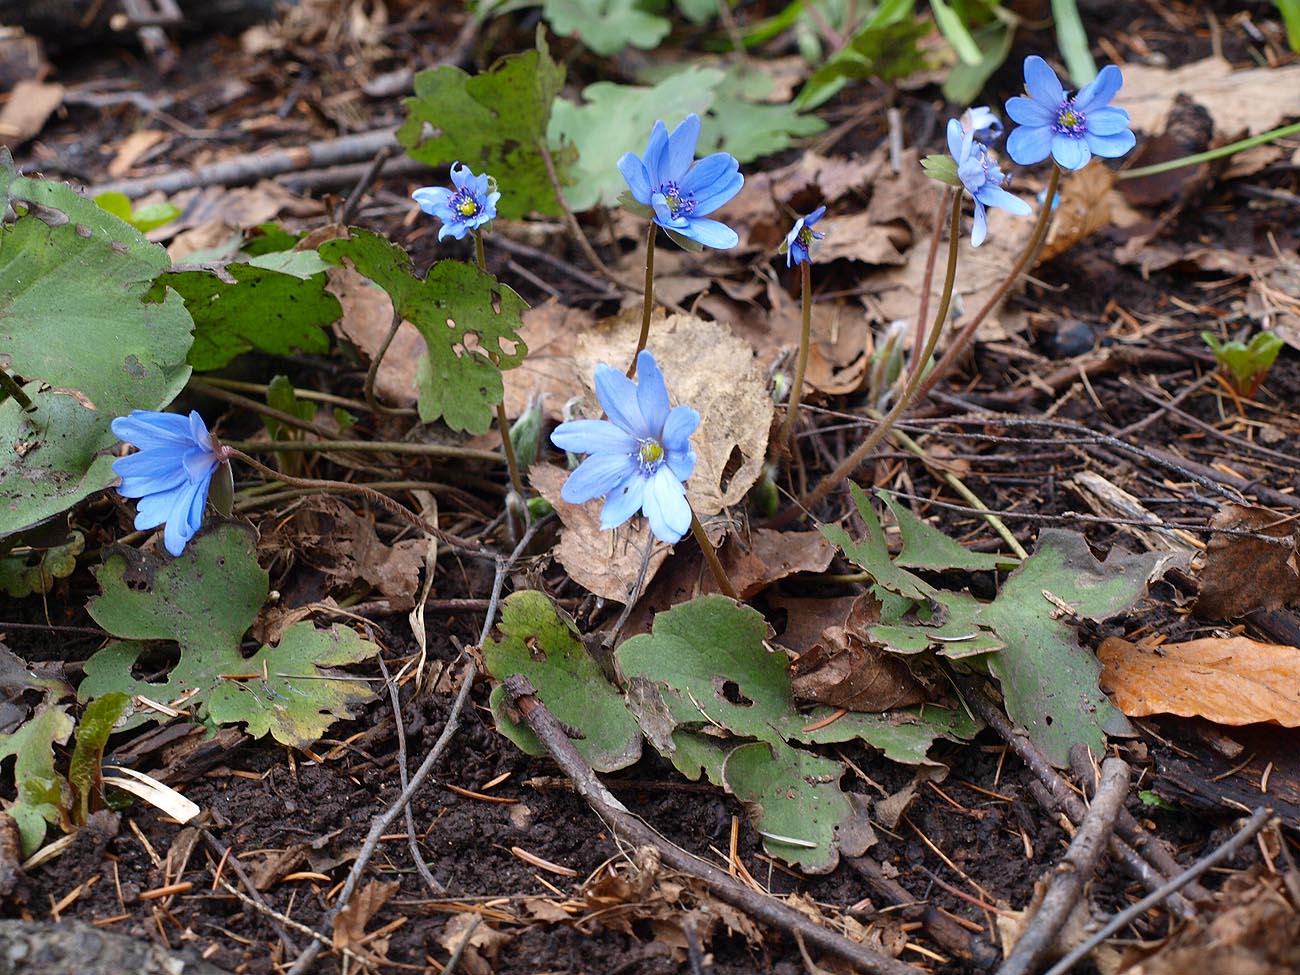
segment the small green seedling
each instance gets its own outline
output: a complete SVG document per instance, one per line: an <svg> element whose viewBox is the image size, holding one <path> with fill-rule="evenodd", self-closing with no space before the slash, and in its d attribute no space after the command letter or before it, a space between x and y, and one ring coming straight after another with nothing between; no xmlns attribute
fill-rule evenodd
<svg viewBox="0 0 1300 975"><path fill-rule="evenodd" d="M1210 332L1204 331L1200 335L1213 352L1221 370L1228 379L1237 393L1247 398L1255 395L1284 344L1282 339L1270 331L1258 332L1248 344L1237 340L1222 342Z"/></svg>
<svg viewBox="0 0 1300 975"><path fill-rule="evenodd" d="M134 206L131 201L125 194L118 192L109 192L97 195L94 200L99 207L130 224L142 233L146 233L176 219L181 213L180 209L169 203L156 203Z"/></svg>

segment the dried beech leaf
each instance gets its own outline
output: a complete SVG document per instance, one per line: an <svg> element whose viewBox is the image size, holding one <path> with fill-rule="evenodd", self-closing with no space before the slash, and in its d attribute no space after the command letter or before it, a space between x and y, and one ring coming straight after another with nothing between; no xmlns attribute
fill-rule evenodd
<svg viewBox="0 0 1300 975"><path fill-rule="evenodd" d="M1060 193L1060 200L1039 260L1047 262L1111 223L1112 195L1116 180L1115 172L1102 165L1093 165L1071 175L1070 179L1064 180Z"/></svg>
<svg viewBox="0 0 1300 975"><path fill-rule="evenodd" d="M1210 527L1246 530L1289 541L1289 544L1274 544L1263 540L1237 535L1213 535L1207 546L1204 564L1200 572L1201 590L1194 609L1199 616L1212 619L1226 619L1240 616L1254 609L1273 609L1300 603L1300 560L1297 556L1300 536L1295 523L1263 508L1226 505L1210 520Z"/></svg>
<svg viewBox="0 0 1300 975"><path fill-rule="evenodd" d="M355 893L335 918L333 924L333 946L338 949L364 945L366 936L365 928L376 914L400 887L397 881L388 882L373 880Z"/></svg>
<svg viewBox="0 0 1300 975"><path fill-rule="evenodd" d="M1300 728L1300 647L1259 643L1244 637L1203 639L1146 649L1114 636L1103 641L1097 652L1103 663L1102 685L1125 714L1136 717L1159 713L1202 717L1221 724L1236 725L1264 722Z"/></svg>

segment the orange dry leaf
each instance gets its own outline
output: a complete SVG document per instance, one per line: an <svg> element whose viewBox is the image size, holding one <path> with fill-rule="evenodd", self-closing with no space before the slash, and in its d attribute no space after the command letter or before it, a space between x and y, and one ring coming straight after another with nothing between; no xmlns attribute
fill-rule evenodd
<svg viewBox="0 0 1300 975"><path fill-rule="evenodd" d="M1103 664L1102 686L1126 715L1137 717L1158 713L1203 717L1220 724L1235 725L1264 722L1290 727L1300 726L1300 647L1260 643L1243 637L1203 639L1146 649L1116 637L1106 639L1097 650Z"/></svg>

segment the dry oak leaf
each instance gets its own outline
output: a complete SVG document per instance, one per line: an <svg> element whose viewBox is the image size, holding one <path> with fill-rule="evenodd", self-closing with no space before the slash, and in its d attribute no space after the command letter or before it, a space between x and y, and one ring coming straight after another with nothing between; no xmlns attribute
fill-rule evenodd
<svg viewBox="0 0 1300 975"><path fill-rule="evenodd" d="M1217 723L1232 726L1268 722L1286 727L1300 727L1300 647L1260 643L1243 637L1203 639L1148 648L1111 636L1097 650L1103 665L1101 684L1124 714L1137 717L1160 713L1202 717Z"/></svg>
<svg viewBox="0 0 1300 975"><path fill-rule="evenodd" d="M1210 538L1200 572L1201 588L1195 607L1196 614L1204 618L1225 619L1240 616L1254 609L1275 609L1300 603L1300 533L1294 521L1263 508L1227 504L1210 519L1210 527L1248 530L1282 540L1282 545L1247 536L1216 534Z"/></svg>
<svg viewBox="0 0 1300 975"><path fill-rule="evenodd" d="M336 949L361 947L365 942L366 936L365 928L384 905L400 887L400 883L373 880L355 893L334 919L332 942Z"/></svg>
<svg viewBox="0 0 1300 975"><path fill-rule="evenodd" d="M1225 59L1212 57L1171 70L1139 64L1123 65L1123 86L1120 102L1130 115L1132 127L1150 134L1164 132L1168 116L1179 93L1188 96L1208 110L1216 130L1234 138L1239 133L1252 135L1267 131L1300 114L1300 63L1278 68L1259 68L1237 71Z"/></svg>

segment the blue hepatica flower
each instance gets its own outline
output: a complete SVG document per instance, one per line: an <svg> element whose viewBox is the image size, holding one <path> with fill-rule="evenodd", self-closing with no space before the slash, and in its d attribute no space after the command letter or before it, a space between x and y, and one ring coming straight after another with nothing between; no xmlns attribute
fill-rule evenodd
<svg viewBox="0 0 1300 975"><path fill-rule="evenodd" d="M999 139L1004 129L1003 121L995 115L988 106L972 106L965 111L960 119L963 130L972 133L976 141L990 147Z"/></svg>
<svg viewBox="0 0 1300 975"><path fill-rule="evenodd" d="M964 131L961 123L956 119L950 119L947 128L947 138L950 151L957 162L958 177L974 200L975 217L971 235L972 246L979 247L987 237L987 220L986 207L995 206L1016 215L1028 215L1032 210L1025 201L1006 191L1002 186L1006 180L987 148L975 140L974 131Z"/></svg>
<svg viewBox="0 0 1300 975"><path fill-rule="evenodd" d="M1121 70L1112 64L1104 67L1094 80L1069 97L1056 74L1040 56L1030 56L1025 60L1024 73L1028 97L1013 97L1006 104L1007 114L1020 125L1008 136L1007 151L1019 165L1029 165L1042 161L1050 154L1063 169L1077 170L1086 165L1093 155L1110 158L1122 156L1135 146L1135 137L1128 127L1130 120L1128 111L1107 105L1123 85Z"/></svg>
<svg viewBox="0 0 1300 975"><path fill-rule="evenodd" d="M692 165L701 125L699 117L692 113L669 134L664 123L658 120L653 126L643 158L627 152L617 165L637 202L653 209L655 224L712 248L730 248L739 243L738 235L722 222L703 218L723 205L738 193L744 182L736 158L724 152L712 154Z"/></svg>
<svg viewBox="0 0 1300 975"><path fill-rule="evenodd" d="M813 242L824 238L826 234L810 229L824 214L827 207L821 206L807 216L798 219L785 239L787 266L803 263L811 263L810 248Z"/></svg>
<svg viewBox="0 0 1300 975"><path fill-rule="evenodd" d="M502 194L492 190L488 175L476 175L467 167L457 162L452 165L450 173L455 190L442 187L425 187L415 190L412 196L424 212L443 221L438 236L439 242L449 235L460 241L471 231L480 227L497 217L496 204Z"/></svg>
<svg viewBox="0 0 1300 975"><path fill-rule="evenodd" d="M551 435L552 443L563 450L590 454L565 482L560 496L569 503L581 504L603 495L606 499L601 514L601 528L616 529L640 509L647 516L654 536L667 543L676 543L691 527L691 513L683 485L695 468L697 457L688 440L701 422L698 412L685 404L671 408L663 376L650 351L641 351L637 358L637 383L629 379L620 371L602 363L595 368L595 385L598 399L609 420L578 420L562 423Z"/></svg>
<svg viewBox="0 0 1300 975"><path fill-rule="evenodd" d="M165 523L164 546L174 556L180 556L186 544L200 528L213 474L223 459L199 413L192 411L188 417L172 413L135 410L129 416L113 419L111 431L122 440L139 448L137 452L114 461L112 469L123 480L117 491L125 497L140 499L134 524L136 529L149 529Z"/></svg>

